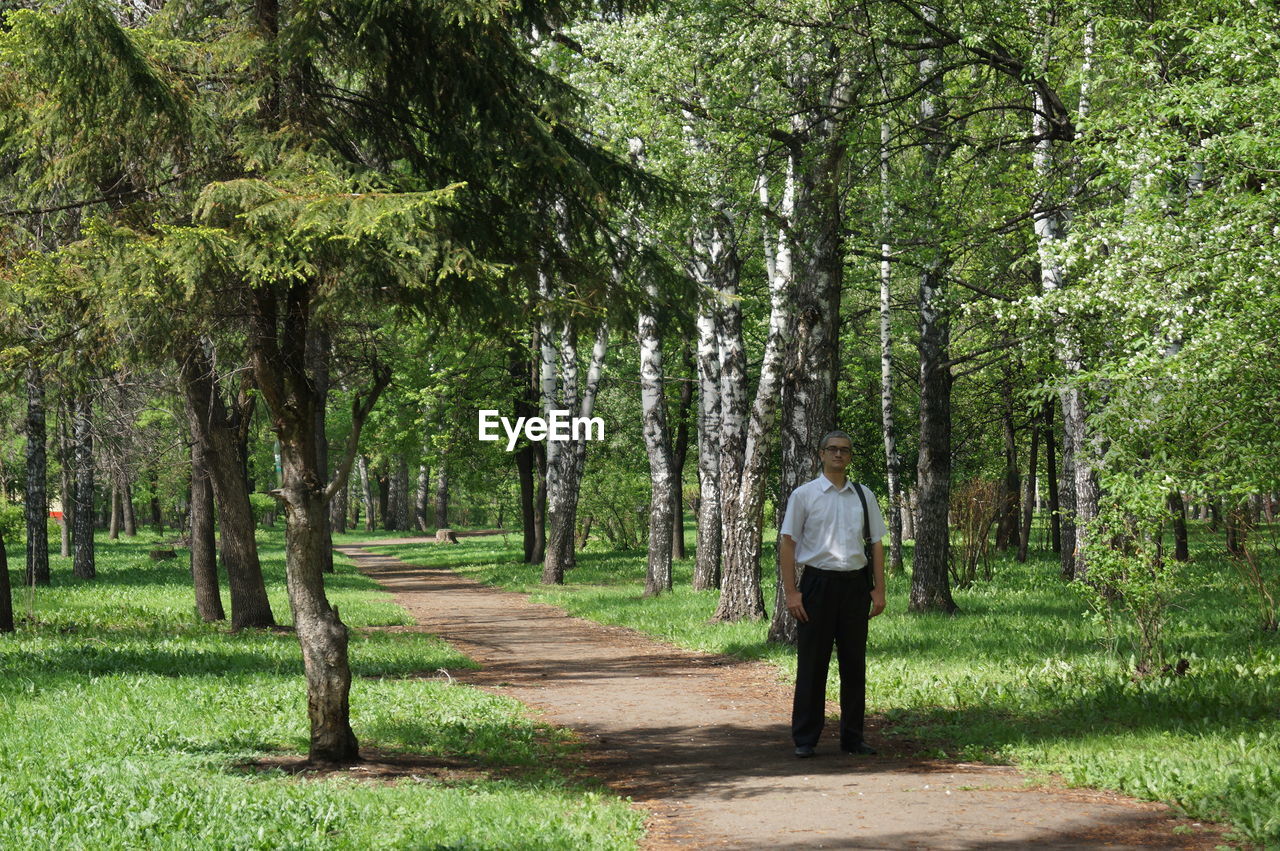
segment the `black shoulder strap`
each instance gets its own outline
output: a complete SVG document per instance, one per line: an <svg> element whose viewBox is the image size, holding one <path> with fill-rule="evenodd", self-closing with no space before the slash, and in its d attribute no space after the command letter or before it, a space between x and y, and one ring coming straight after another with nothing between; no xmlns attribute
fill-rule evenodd
<svg viewBox="0 0 1280 851"><path fill-rule="evenodd" d="M872 567L872 540L870 530L868 505L863 490L863 486L855 483L854 488L858 496L862 510L863 524L864 554L867 560L868 575L870 579L871 587L874 587L874 571Z"/></svg>

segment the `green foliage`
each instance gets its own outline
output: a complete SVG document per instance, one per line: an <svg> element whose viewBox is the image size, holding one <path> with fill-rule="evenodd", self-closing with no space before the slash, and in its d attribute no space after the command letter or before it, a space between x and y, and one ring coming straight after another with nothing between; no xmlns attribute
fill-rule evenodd
<svg viewBox="0 0 1280 851"><path fill-rule="evenodd" d="M25 539L25 518L23 506L10 503L0 498L0 533L7 545L12 546Z"/></svg>
<svg viewBox="0 0 1280 851"><path fill-rule="evenodd" d="M1170 606L1176 594L1176 577L1165 551L1165 530L1171 518L1166 504L1170 486L1165 482L1137 479L1131 475L1111 473L1103 479L1104 497L1099 506L1098 516L1088 525L1086 547L1089 569L1086 581L1075 585L1107 623L1109 635L1127 631L1131 624L1137 631L1132 643L1136 675L1155 674L1166 659L1164 633Z"/></svg>
<svg viewBox="0 0 1280 851"><path fill-rule="evenodd" d="M395 782L296 777L269 764L306 752L305 693L297 638L279 632L249 631L230 636L223 626L202 624L192 617L190 581L184 562L157 565L146 557L147 544L99 541L98 579L92 583L69 580L69 567L54 557L55 586L40 591L16 634L0 640L0 711L8 722L0 747L0 792L8 804L0 814L0 844L6 847L231 848L505 847L515 838L532 849L633 848L641 833L638 814L618 799L565 778L567 736L525 717L518 704L426 674L473 664L431 635L378 628L410 620L339 556L338 573L329 578L333 598L352 627L353 723L364 744L419 761ZM273 599L284 595L281 540L264 535L264 564Z"/></svg>

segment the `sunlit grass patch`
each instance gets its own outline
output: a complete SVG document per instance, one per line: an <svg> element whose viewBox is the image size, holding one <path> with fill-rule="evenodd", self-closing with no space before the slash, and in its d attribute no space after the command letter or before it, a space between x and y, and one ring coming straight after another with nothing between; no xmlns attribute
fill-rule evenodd
<svg viewBox="0 0 1280 851"><path fill-rule="evenodd" d="M297 639L288 630L247 630L234 634L195 618L186 558L157 562L148 557L151 541L98 542L98 579L73 580L67 560L54 559L54 586L16 593L20 632L0 639L0 801L0 848L236 848L523 847L557 849L634 847L641 834L640 815L624 802L573 779L568 734L527 718L518 703L451 682L436 673L475 665L436 637L409 630L384 628L411 622L404 612L340 556L327 585L351 630L352 723L364 747L467 766L457 777L408 776L389 782L360 782L358 772L312 780L278 771L244 771L243 766L279 756L305 754L308 740L305 688ZM277 621L288 622L279 531L262 533L263 561Z"/></svg>

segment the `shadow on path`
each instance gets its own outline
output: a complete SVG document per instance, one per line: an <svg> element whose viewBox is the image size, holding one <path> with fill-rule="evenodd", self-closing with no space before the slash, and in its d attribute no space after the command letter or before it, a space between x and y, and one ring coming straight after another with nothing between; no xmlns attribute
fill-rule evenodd
<svg viewBox="0 0 1280 851"><path fill-rule="evenodd" d="M574 729L586 744L584 757L589 769L617 791L644 803L652 813L647 847L921 849L970 849L1213 848L1221 844L1222 828L1175 818L1168 808L1102 792L1034 788L1013 768L917 760L889 755L863 759L838 753L830 729L813 760L795 760L789 737L790 692L773 666L676 649L625 629L582 621L548 605L530 603L526 596L488 588L447 570L416 567L348 545L338 548L394 595L423 628L442 637L483 665L482 671L454 672L461 681L513 697L541 711L547 721Z"/></svg>

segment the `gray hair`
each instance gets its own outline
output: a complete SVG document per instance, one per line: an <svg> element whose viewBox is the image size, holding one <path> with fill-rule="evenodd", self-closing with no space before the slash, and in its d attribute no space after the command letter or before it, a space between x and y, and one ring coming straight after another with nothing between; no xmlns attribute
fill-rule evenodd
<svg viewBox="0 0 1280 851"><path fill-rule="evenodd" d="M826 449L829 441L834 438L843 438L848 441L851 447L853 442L851 437L845 432L841 430L832 430L823 436L820 442L819 447L820 451Z"/></svg>

